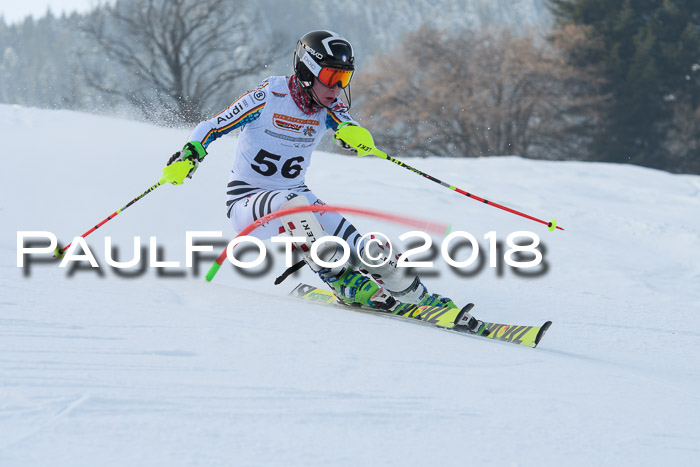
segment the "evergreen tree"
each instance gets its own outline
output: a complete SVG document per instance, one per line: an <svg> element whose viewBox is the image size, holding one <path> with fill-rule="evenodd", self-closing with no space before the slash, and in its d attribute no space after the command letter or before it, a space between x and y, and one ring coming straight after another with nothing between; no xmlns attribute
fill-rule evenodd
<svg viewBox="0 0 700 467"><path fill-rule="evenodd" d="M677 113L682 108L697 109L700 102L700 73L695 70L700 62L700 11L697 0L551 0L551 7L559 25L571 23L591 26L605 46L593 53L573 55L569 58L581 68L594 64L600 65L607 82L604 90L611 95L610 105L606 107L603 125L590 149L601 160L633 163L674 171L682 170L668 140L677 129L679 119Z"/></svg>

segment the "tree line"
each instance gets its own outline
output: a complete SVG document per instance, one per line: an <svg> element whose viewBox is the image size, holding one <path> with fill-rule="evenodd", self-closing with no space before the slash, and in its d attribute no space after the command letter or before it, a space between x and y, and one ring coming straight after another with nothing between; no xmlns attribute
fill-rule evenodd
<svg viewBox="0 0 700 467"><path fill-rule="evenodd" d="M66 108L123 115L171 124L190 124L203 116L216 112L267 74L288 74L296 39L309 30L326 28L341 32L353 41L361 68L376 50L400 41L405 32L417 29L427 16L436 24L448 28L477 28L496 22L518 28L528 24L550 21L549 15L542 13L542 0L518 0L518 8L514 9L511 0L411 0L409 8L398 8L397 0L374 0L370 2L349 2L341 0L306 0L302 3L274 0L116 0L96 6L88 13L57 17L50 12L36 20L30 17L17 24L7 25L0 14L0 102L52 108Z"/></svg>
<svg viewBox="0 0 700 467"><path fill-rule="evenodd" d="M0 51L4 51L0 65L0 102L121 114L169 125L190 124L206 117L215 109L232 101L231 89L244 90L238 79L259 72L282 54L283 46L282 35L271 30L259 17L251 2L240 5L214 0L118 0L94 9L88 13L57 17L50 13L36 21L29 18L19 25L7 26L0 22ZM250 37L258 37L253 46Z"/></svg>
<svg viewBox="0 0 700 467"><path fill-rule="evenodd" d="M454 32L425 27L407 37L400 46L375 58L371 71L359 77L362 115L379 131L380 140L394 153L459 157L513 154L542 159L564 159L632 163L673 172L700 173L700 11L696 0L552 0L550 7L557 18L553 28L543 33L531 30L513 34L508 27Z"/></svg>
<svg viewBox="0 0 700 467"><path fill-rule="evenodd" d="M350 21L331 27L357 44L358 56L363 57L352 85L354 96L353 114L372 130L379 145L397 155L466 157L517 154L525 157L631 163L675 172L700 173L700 12L694 0L548 0L551 22L524 25L501 14L508 9L503 2L488 3L493 10L457 22L432 21L411 32L390 32L381 21L391 19L391 1L378 0L365 8L346 2L336 10L349 18L368 16L379 35L361 34L363 23ZM268 0L235 2L210 0L119 0L86 13L59 17L51 15L10 26L0 23L0 102L107 112L125 112L164 124L193 124L219 110L266 75L291 73L291 54L298 32L327 25L326 16L291 21L297 16ZM433 11L435 2L419 2L414 10L401 10L403 24L419 24L421 13ZM445 11L479 11L479 0L437 0ZM332 16L325 2L308 0L320 15ZM543 0L531 0L536 8Z"/></svg>

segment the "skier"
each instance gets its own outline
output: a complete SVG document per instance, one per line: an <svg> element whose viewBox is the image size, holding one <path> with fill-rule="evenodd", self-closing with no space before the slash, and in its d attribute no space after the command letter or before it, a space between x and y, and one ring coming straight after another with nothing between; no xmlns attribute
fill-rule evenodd
<svg viewBox="0 0 700 467"><path fill-rule="evenodd" d="M298 40L293 59L294 74L288 77L278 76L268 77L256 88L238 98L227 108L210 119L202 122L193 130L183 149L172 156L167 165L177 161L190 161L194 165L186 176L190 179L207 154L207 147L218 138L236 129L241 129L227 191L226 213L234 229L239 232L256 220L274 211L303 204L324 204L305 184L305 175L313 151L327 130L335 132L348 125L360 126L348 113L350 104L349 85L355 70L353 49L348 40L331 31L320 30L307 33ZM340 300L394 312L417 305L456 306L449 298L429 293L418 276L410 277L397 268L395 258L386 258L380 246L371 241L366 247L355 227L337 212L315 213L316 226L328 235L340 236L349 244L352 254L347 262L331 268L322 267L311 260L307 246L297 245L305 261L334 292ZM293 234L283 216L258 228L251 233L262 240L286 231ZM378 267L363 265L360 257L373 264L379 256L388 262ZM333 262L342 255L338 247L325 261ZM348 150L352 148L336 136L336 143ZM345 91L347 106L338 96Z"/></svg>

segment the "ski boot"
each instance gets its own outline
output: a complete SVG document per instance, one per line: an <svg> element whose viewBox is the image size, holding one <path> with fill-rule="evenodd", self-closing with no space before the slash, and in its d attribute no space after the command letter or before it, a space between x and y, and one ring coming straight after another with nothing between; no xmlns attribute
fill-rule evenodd
<svg viewBox="0 0 700 467"><path fill-rule="evenodd" d="M445 308L459 308L450 298L439 295L440 294L432 293L434 294L427 295L420 301L419 306L437 306Z"/></svg>
<svg viewBox="0 0 700 467"><path fill-rule="evenodd" d="M362 305L383 310L389 310L396 306L397 302L387 291L373 280L363 275L349 266L345 266L340 272L333 274L333 272L327 269L323 269L318 272L320 278L329 285L338 299L347 304L356 305Z"/></svg>
<svg viewBox="0 0 700 467"><path fill-rule="evenodd" d="M401 292L392 292L392 294L397 300L402 302L405 304L414 304L418 306L436 306L448 308L459 308L451 299L435 293L430 294L425 286L417 275L411 285L405 290Z"/></svg>

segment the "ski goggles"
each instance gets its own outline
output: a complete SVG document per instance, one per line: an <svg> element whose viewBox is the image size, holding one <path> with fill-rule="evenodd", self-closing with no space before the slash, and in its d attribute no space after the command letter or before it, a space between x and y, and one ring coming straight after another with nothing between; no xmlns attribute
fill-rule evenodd
<svg viewBox="0 0 700 467"><path fill-rule="evenodd" d="M331 88L339 83L342 89L348 86L353 75L354 71L328 67L322 67L313 59L308 51L303 50L303 54L300 58L301 60L318 79L323 84Z"/></svg>
<svg viewBox="0 0 700 467"><path fill-rule="evenodd" d="M329 87L333 87L340 84L341 88L345 88L349 85L354 72L355 71L323 67L318 74L318 78L321 83Z"/></svg>

